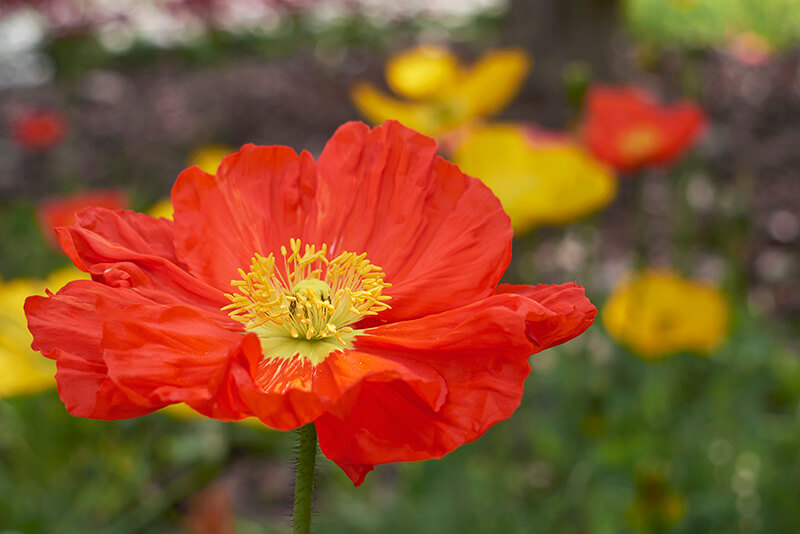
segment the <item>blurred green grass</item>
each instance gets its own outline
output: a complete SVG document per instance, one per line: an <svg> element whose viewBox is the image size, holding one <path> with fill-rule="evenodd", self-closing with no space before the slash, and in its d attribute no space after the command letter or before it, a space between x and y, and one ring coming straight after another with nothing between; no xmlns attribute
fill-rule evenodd
<svg viewBox="0 0 800 534"><path fill-rule="evenodd" d="M794 531L800 528L800 518L795 514L800 464L795 448L800 439L800 363L779 341L781 334L738 303L730 341L709 360L682 354L651 365L614 346L597 323L584 337L532 358L534 368L521 406L512 418L495 426L484 437L437 461L378 467L361 488L355 488L337 467L323 459L315 523L318 532L392 533L411 532L549 532L558 533ZM55 393L0 401L0 527L26 533L77 533L180 532L181 504L190 494L225 473L233 458L252 455L257 463L290 463L293 435L207 420L177 421L158 414L128 421L104 422L68 417ZM674 525L664 523L654 511L649 523L634 529L631 517L637 493L636 478L655 472L666 493L674 493L686 501L685 516ZM240 532L287 531L285 517L264 517L258 510L240 510Z"/></svg>
<svg viewBox="0 0 800 534"><path fill-rule="evenodd" d="M796 0L626 0L625 12L631 31L638 40L654 44L700 47L723 44L738 33L754 32L779 49L800 42L800 1Z"/></svg>

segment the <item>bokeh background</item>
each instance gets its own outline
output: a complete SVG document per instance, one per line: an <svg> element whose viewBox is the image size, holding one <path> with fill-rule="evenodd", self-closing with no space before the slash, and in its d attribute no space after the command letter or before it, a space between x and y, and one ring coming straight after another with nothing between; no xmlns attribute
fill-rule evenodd
<svg viewBox="0 0 800 534"><path fill-rule="evenodd" d="M385 115L437 124L463 101L489 99L485 113L464 113L434 133L447 157L460 158L506 202L517 232L507 282L554 283L578 280L601 311L596 324L577 340L535 356L522 405L513 417L439 461L378 467L358 489L328 461L320 464L314 530L335 533L441 533L800 532L800 81L800 0L439 0L392 2L376 0L125 0L5 0L0 12L0 533L230 533L289 532L294 436L247 423L221 423L178 411L113 423L72 418L62 407L46 360L30 351L21 305L26 295L57 289L78 274L53 244L52 225L68 224L74 210L86 204L118 206L169 216L168 193L179 171L193 163L214 171L220 156L247 142L288 145L318 154L339 123ZM693 101L703 112L705 127L679 147L670 161L621 170L602 158L587 142L587 98L599 84L636 87L661 102ZM468 99L457 82L414 101L386 69L421 44L439 60L411 64L400 78L421 85L457 59L465 73L489 51L511 47L524 58L505 87L502 77L483 79ZM609 184L601 198L575 209L574 201L589 190L583 179L601 174ZM359 100L357 87L368 87L389 104L376 108ZM547 160L541 147L565 148ZM610 111L624 123L627 106Z"/></svg>

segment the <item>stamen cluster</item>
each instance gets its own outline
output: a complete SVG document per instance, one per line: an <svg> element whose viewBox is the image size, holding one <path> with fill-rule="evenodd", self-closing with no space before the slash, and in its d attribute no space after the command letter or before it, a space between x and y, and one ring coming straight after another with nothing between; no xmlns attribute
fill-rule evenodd
<svg viewBox="0 0 800 534"><path fill-rule="evenodd" d="M344 347L348 342L343 336L354 332L351 326L365 316L374 315L390 306L385 302L391 298L381 291L391 284L385 283L382 269L370 263L364 253L343 252L330 261L327 257L328 247L324 243L319 250L313 244L302 247L300 239L291 239L289 249L281 247L282 262L278 263L272 253L265 257L257 253L252 259L249 272L239 269L242 279L231 282L238 292L226 295L232 302L223 308L234 319L244 324L246 329L256 331L261 338L289 337L293 339L311 341L334 338Z"/></svg>

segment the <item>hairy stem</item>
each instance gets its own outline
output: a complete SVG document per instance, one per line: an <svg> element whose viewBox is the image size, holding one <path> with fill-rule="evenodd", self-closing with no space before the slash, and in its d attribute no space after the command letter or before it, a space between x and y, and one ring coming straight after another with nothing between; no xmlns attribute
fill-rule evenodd
<svg viewBox="0 0 800 534"><path fill-rule="evenodd" d="M314 476L317 448L317 433L313 423L309 423L298 430L299 438L295 492L293 512L293 534L309 534L311 530L311 518L314 484Z"/></svg>

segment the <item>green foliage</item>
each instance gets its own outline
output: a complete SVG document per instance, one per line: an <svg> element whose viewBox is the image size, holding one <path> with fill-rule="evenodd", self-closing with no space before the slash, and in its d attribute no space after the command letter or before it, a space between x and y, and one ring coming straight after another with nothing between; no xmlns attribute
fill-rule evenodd
<svg viewBox="0 0 800 534"><path fill-rule="evenodd" d="M691 46L706 46L724 43L736 33L751 32L757 34L776 47L785 47L800 42L800 1L796 0L626 0L626 14L631 30L639 40L656 44L679 44Z"/></svg>
<svg viewBox="0 0 800 534"><path fill-rule="evenodd" d="M729 342L707 360L684 354L655 363L644 362L611 343L598 323L583 338L531 358L534 366L520 410L479 439L438 461L381 466L357 489L332 463L321 460L315 531L328 533L483 532L613 533L626 532L730 532L745 524L775 533L800 529L794 507L800 495L794 482L800 475L796 445L800 439L800 359L777 340L773 330L739 304ZM234 452L288 464L292 435L206 420L177 421L158 415L127 421L107 422L78 419L67 415L54 393L0 402L0 527L31 534L85 532L89 529L99 533L178 532L180 503L223 472ZM241 532L262 532L265 518L240 510ZM284 518L266 520L270 532L289 532Z"/></svg>
<svg viewBox="0 0 800 534"><path fill-rule="evenodd" d="M23 200L6 204L0 204L0 252L0 280L23 277L28 278L44 278L58 267L69 265L69 260L62 254L48 247L44 240L41 230L36 222L34 205Z"/></svg>

